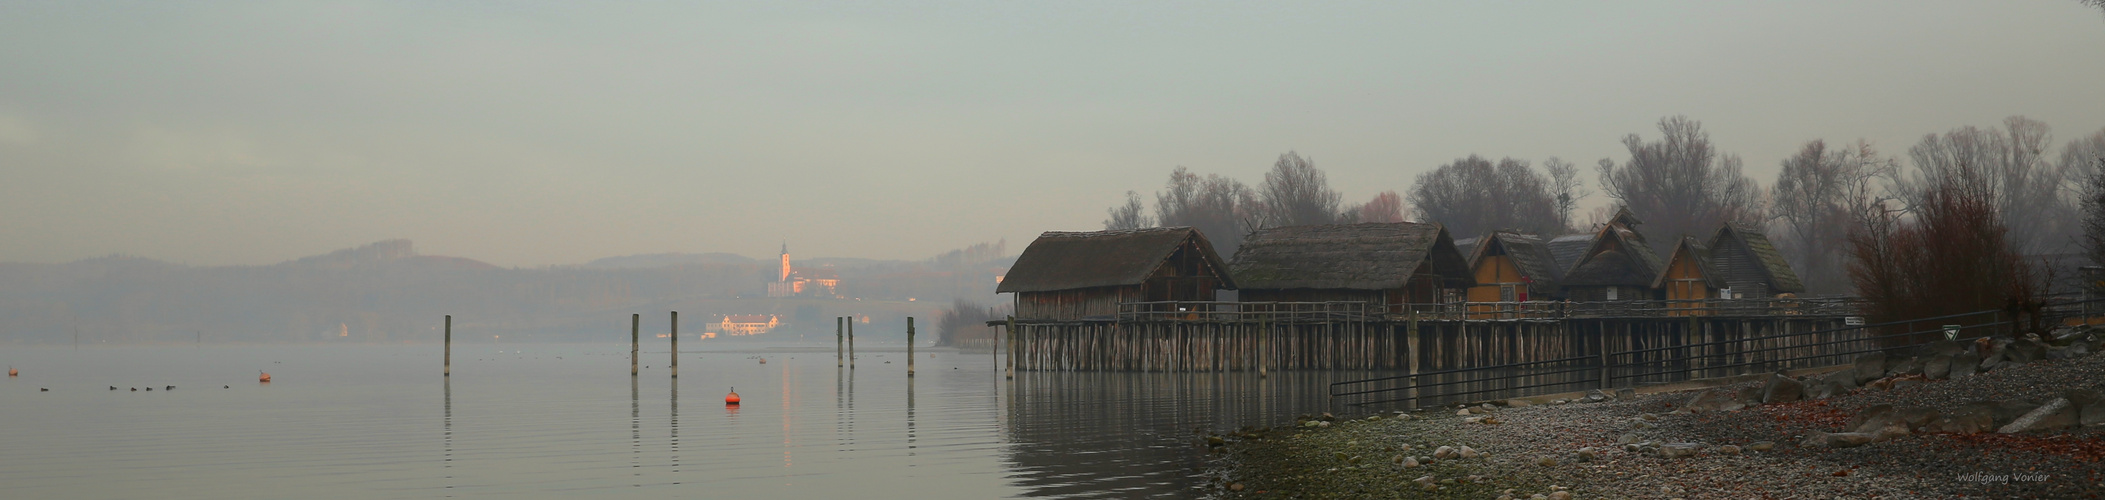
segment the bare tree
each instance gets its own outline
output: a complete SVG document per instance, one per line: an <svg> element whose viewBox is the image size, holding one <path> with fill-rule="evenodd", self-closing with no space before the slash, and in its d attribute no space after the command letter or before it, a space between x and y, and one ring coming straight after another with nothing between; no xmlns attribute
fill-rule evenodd
<svg viewBox="0 0 2105 500"><path fill-rule="evenodd" d="M1871 316L1885 322L1975 311L2000 309L2031 311L2035 323L2026 327L2037 330L2037 312L2047 281L2006 238L2008 231L1997 214L1993 173L1980 169L1947 169L1916 179L1922 191L1908 194L1915 200L1905 221L1897 211L1875 206L1865 217L1872 223L1851 235L1852 259L1849 273Z"/></svg>
<svg viewBox="0 0 2105 500"><path fill-rule="evenodd" d="M1604 161L1599 167L1600 181L1605 194L1621 202L1648 223L1649 240L1662 255L1683 235L1706 236L1724 221L1760 222L1762 218L1760 186L1741 172L1741 163L1737 155L1719 154L1699 122L1680 115L1663 119L1658 124L1662 137L1659 141L1645 142L1636 134L1627 135L1623 141L1631 158L1619 166Z"/></svg>
<svg viewBox="0 0 2105 500"><path fill-rule="evenodd" d="M1930 192L1930 188L1942 179L1965 177L1979 181L1966 183L1961 187L1985 191L1966 195L1995 201L1996 212L2010 233L2007 237L2021 254L2066 252L2073 240L2075 207L2065 196L2068 192L2065 172L2046 161L2044 154L2052 140L2051 131L2044 123L2020 116L2005 119L2003 129L1982 129L1970 126L1957 128L1942 134L1929 134L1908 151L1916 169L1915 175L1907 179L1901 191L1919 196ZM1910 205L1920 205L1922 200L1910 199Z"/></svg>
<svg viewBox="0 0 2105 500"><path fill-rule="evenodd" d="M1328 187L1326 175L1314 166L1311 160L1291 151L1281 155L1267 175L1259 190L1265 210L1262 224L1271 227L1333 223L1339 220L1339 207L1342 195Z"/></svg>
<svg viewBox="0 0 2105 500"><path fill-rule="evenodd" d="M2081 180L2081 186L2078 190L2082 220L2082 247L2093 265L2105 265L2105 128L2091 135L2071 142L2064 147L2060 164L2063 175L2068 178Z"/></svg>
<svg viewBox="0 0 2105 500"><path fill-rule="evenodd" d="M1395 191L1384 191L1365 203L1357 206L1355 211L1357 222L1378 222L1389 223L1406 221L1401 198Z"/></svg>
<svg viewBox="0 0 2105 500"><path fill-rule="evenodd" d="M1798 153L1782 161L1782 169L1771 191L1774 203L1770 216L1785 228L1784 238L1780 239L1788 258L1812 293L1845 293L1850 284L1841 271L1846 263L1849 233L1853 214L1862 211L1878 188L1878 179L1890 179L1898 169L1894 160L1881 157L1869 143L1861 140L1851 148L1830 149L1822 139L1804 144Z"/></svg>
<svg viewBox="0 0 2105 500"><path fill-rule="evenodd" d="M1151 227L1151 221L1142 213L1143 209L1141 199L1136 192L1128 191L1126 204L1108 209L1107 211L1109 218L1103 222L1106 230L1124 230Z"/></svg>
<svg viewBox="0 0 2105 500"><path fill-rule="evenodd" d="M1252 218L1257 203L1255 194L1240 181L1214 174L1201 177L1180 166L1173 171L1164 190L1156 194L1156 219L1162 226L1187 226L1199 229L1223 255L1232 255L1246 234L1253 229Z"/></svg>
<svg viewBox="0 0 2105 500"><path fill-rule="evenodd" d="M1550 190L1550 180L1530 169L1527 161L1505 158L1496 164L1476 154L1454 161L1419 176L1409 196L1422 219L1442 223L1457 237L1471 237L1502 229L1513 229L1536 234L1560 234L1563 224L1558 220L1557 203Z"/></svg>
<svg viewBox="0 0 2105 500"><path fill-rule="evenodd" d="M2083 249L2093 265L2105 265L2105 154L2092 159L2092 167L2084 178L2081 200L2083 235Z"/></svg>
<svg viewBox="0 0 2105 500"><path fill-rule="evenodd" d="M1573 218L1579 201L1591 195L1590 191L1586 190L1583 182L1578 179L1578 169L1576 165L1562 160L1556 157L1549 157L1542 166L1549 175L1549 189L1554 198L1560 233L1577 231Z"/></svg>

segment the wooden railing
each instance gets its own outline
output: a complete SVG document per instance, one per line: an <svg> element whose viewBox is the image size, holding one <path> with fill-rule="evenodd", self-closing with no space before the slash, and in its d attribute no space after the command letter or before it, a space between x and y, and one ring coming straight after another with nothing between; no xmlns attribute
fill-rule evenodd
<svg viewBox="0 0 2105 500"><path fill-rule="evenodd" d="M1296 322L1409 320L1506 320L1588 318L1718 316L1731 317L1794 316L1848 316L1860 314L1859 300L1846 298L1811 298L1807 299L1740 299L1650 300L1598 302L1544 301L1380 305L1353 301L1317 302L1251 302L1169 301L1120 303L1114 320L1122 322L1145 321L1205 321L1228 322L1255 321Z"/></svg>

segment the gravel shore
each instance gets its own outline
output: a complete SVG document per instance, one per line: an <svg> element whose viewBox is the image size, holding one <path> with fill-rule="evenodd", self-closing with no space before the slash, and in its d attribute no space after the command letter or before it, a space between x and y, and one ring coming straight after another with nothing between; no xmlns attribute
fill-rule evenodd
<svg viewBox="0 0 2105 500"><path fill-rule="evenodd" d="M1852 448L1807 448L1798 443L1816 432L1839 432L1859 410L1878 404L1948 408L1971 402L2008 399L2049 400L2067 390L2105 385L2105 354L2000 367L1984 374L1881 391L1865 389L1830 398L1703 413L1673 413L1697 391L1637 395L1631 400L1489 409L1494 424L1468 421L1453 408L1398 414L1321 417L1268 429L1247 429L1222 435L1213 460L1215 480L1202 488L1208 496L1227 498L1527 498L1540 494L1545 498L2098 498L2105 493L2105 429L2098 426L2016 434L1914 434ZM1484 455L1471 458L1432 458L1440 446L1467 447ZM1661 445L1657 455L1624 451L1631 440ZM1723 388L1733 390L1760 384L1751 382ZM1593 450L1590 460L1579 456L1586 447ZM1688 457L1662 458L1687 451ZM1764 441L1774 448L1756 451Z"/></svg>

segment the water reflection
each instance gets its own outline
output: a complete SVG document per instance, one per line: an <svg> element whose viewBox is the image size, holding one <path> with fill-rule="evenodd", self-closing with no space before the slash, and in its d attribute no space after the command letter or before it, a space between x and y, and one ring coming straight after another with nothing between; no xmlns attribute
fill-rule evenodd
<svg viewBox="0 0 2105 500"><path fill-rule="evenodd" d="M670 434L669 444L671 472L676 473L681 472L680 463L680 452L678 394L678 378L672 378L669 382L669 394L668 398L669 410L668 430ZM672 484L680 484L677 480Z"/></svg>
<svg viewBox="0 0 2105 500"><path fill-rule="evenodd" d="M454 488L453 463L454 444L452 427L453 421L451 380L449 376L443 380L443 439L444 443L442 459L442 469L445 473L443 480L444 488L448 490L447 498L452 496L450 490Z"/></svg>
<svg viewBox="0 0 2105 500"><path fill-rule="evenodd" d="M1297 414L1328 410L1327 384L1342 375L1328 372L1287 372L1262 378L1253 373L1208 373L1186 374L1135 373L1018 372L1006 395L1009 437L1014 443L1011 456L1027 495L1090 498L1126 498L1140 496L1189 496L1191 487L1203 479L1196 474L1205 451L1197 433L1290 422Z"/></svg>
<svg viewBox="0 0 2105 500"><path fill-rule="evenodd" d="M640 395L637 377L632 376L630 380L631 400L632 460L631 458L632 477L636 478L632 486L641 486L642 464L642 453Z"/></svg>

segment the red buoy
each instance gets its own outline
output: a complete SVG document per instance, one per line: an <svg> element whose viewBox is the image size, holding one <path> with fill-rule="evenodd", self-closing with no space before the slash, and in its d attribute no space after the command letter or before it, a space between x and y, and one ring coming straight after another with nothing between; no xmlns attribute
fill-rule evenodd
<svg viewBox="0 0 2105 500"><path fill-rule="evenodd" d="M18 376L18 371L10 366L8 372L8 377L14 377Z"/></svg>
<svg viewBox="0 0 2105 500"><path fill-rule="evenodd" d="M725 398L726 405L739 405L741 400L740 396L735 391L735 386L732 391Z"/></svg>
<svg viewBox="0 0 2105 500"><path fill-rule="evenodd" d="M261 372L259 378L259 383L267 383L271 382L271 375L266 372Z"/></svg>

